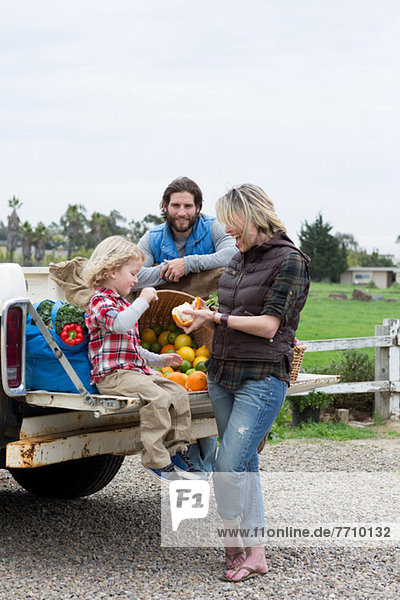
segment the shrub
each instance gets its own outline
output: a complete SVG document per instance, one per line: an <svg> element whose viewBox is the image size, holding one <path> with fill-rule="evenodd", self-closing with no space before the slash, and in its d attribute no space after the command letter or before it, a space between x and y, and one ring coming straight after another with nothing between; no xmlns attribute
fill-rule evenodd
<svg viewBox="0 0 400 600"><path fill-rule="evenodd" d="M287 401L289 397L287 397L278 416L275 421L269 433L268 439L274 441L278 441L284 439L287 428L290 427L291 421L291 414L290 405L288 401Z"/></svg>
<svg viewBox="0 0 400 600"><path fill-rule="evenodd" d="M304 412L304 409L308 407L318 409L323 409L329 406L333 401L333 396L320 391L312 391L305 395L297 395L289 396L289 399L292 406L295 404L298 405L300 412Z"/></svg>
<svg viewBox="0 0 400 600"><path fill-rule="evenodd" d="M333 359L330 364L320 369L319 372L326 374L340 374L340 382L351 382L370 381L374 380L375 374L374 359L370 357L367 353L357 350L345 350L337 359ZM332 405L336 408L347 408L353 411L353 415L356 411L367 412L372 414L374 406L374 393L370 392L361 394L332 394L333 400Z"/></svg>

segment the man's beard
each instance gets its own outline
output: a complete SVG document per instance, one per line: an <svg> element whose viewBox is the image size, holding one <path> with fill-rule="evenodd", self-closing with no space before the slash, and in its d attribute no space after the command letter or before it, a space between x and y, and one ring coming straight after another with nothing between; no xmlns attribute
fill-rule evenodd
<svg viewBox="0 0 400 600"><path fill-rule="evenodd" d="M171 217L167 209L166 216L166 220L170 228L174 230L179 233L184 233L188 231L193 227L196 222L198 215L195 215L187 220L181 222L177 222L177 217Z"/></svg>

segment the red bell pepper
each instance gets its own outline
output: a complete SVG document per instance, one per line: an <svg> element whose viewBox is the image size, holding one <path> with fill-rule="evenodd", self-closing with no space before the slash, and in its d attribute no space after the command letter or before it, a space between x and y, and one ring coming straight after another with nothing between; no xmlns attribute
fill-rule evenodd
<svg viewBox="0 0 400 600"><path fill-rule="evenodd" d="M69 323L64 326L61 331L60 336L62 341L67 344L71 346L81 344L84 340L84 335L83 328L79 325L75 323Z"/></svg>

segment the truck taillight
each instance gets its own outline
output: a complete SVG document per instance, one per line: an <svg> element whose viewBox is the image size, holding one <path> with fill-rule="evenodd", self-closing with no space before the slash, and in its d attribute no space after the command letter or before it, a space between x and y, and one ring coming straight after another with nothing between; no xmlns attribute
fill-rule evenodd
<svg viewBox="0 0 400 600"><path fill-rule="evenodd" d="M27 311L29 304L29 299L25 298L4 300L1 311L1 342L0 346L1 352L1 378L4 392L10 396L23 396L26 394L25 381L25 328Z"/></svg>
<svg viewBox="0 0 400 600"><path fill-rule="evenodd" d="M8 309L6 327L6 353L7 379L9 388L16 388L21 385L22 377L22 361L23 329L23 312L20 306L13 306Z"/></svg>

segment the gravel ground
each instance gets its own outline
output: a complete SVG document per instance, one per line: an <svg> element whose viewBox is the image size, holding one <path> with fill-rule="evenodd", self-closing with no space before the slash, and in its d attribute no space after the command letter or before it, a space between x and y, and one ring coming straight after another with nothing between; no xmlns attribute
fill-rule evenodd
<svg viewBox="0 0 400 600"><path fill-rule="evenodd" d="M109 598L146 600L228 598L273 599L374 599L397 600L400 595L400 545L369 547L335 547L267 548L269 572L266 576L235 585L220 580L223 566L221 550L212 548L168 549L160 547L160 507L159 486L141 469L138 457L129 457L112 483L102 491L88 498L68 502L48 501L30 496L15 484L6 471L0 471L0 508L2 522L0 552L0 596L1 600L28 599L43 600ZM268 445L261 456L261 466L264 471L377 471L400 472L400 438L390 440L351 442L311 442L296 441ZM393 509L393 518L398 516L398 504Z"/></svg>

